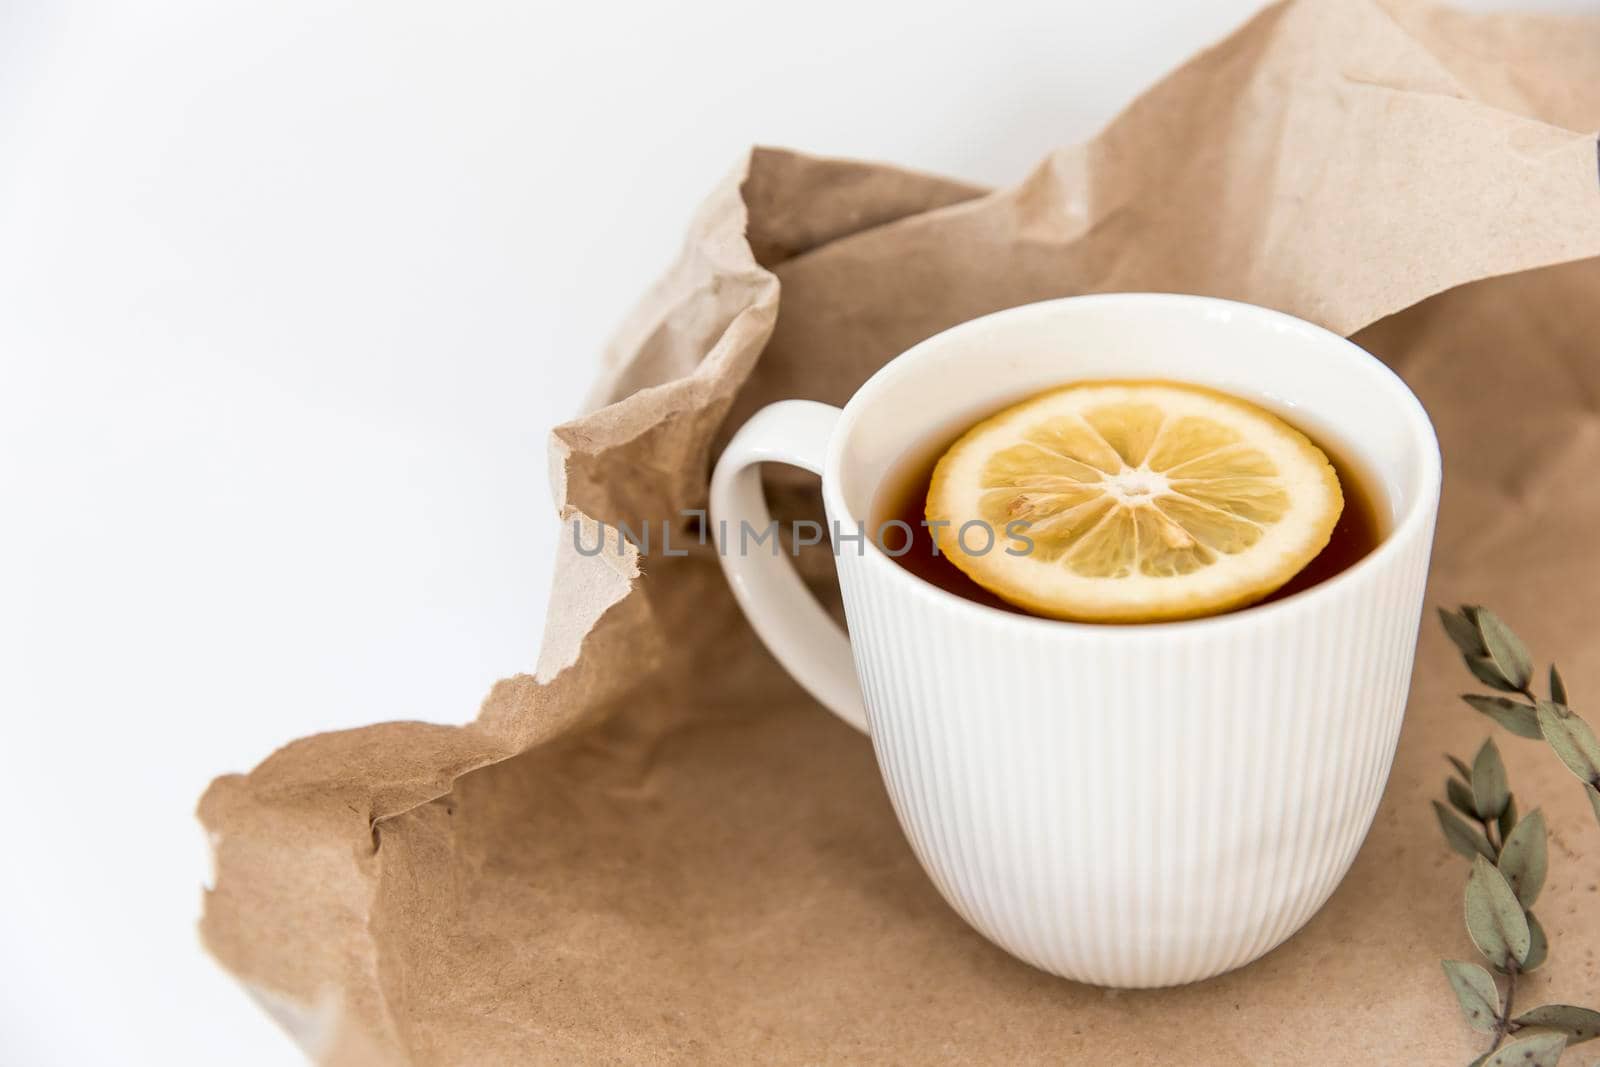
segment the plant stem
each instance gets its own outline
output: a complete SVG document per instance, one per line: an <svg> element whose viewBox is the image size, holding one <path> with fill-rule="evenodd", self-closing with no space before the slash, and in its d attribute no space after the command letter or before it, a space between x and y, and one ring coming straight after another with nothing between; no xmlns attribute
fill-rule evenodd
<svg viewBox="0 0 1600 1067"><path fill-rule="evenodd" d="M1487 1053L1492 1053L1500 1047L1510 1029L1519 967L1514 959L1509 959L1507 969L1507 984L1503 1010L1496 1022L1493 1041Z"/></svg>
<svg viewBox="0 0 1600 1067"><path fill-rule="evenodd" d="M1484 819L1480 817L1478 820L1484 832L1485 837L1494 853L1493 860L1497 865L1504 842L1496 843L1496 836L1498 829L1498 819Z"/></svg>
<svg viewBox="0 0 1600 1067"><path fill-rule="evenodd" d="M1517 981L1519 970L1515 958L1507 960L1507 982L1502 1012L1496 1021L1493 1042L1485 1055L1492 1054L1500 1047L1511 1030ZM1498 830L1498 820L1480 819L1486 837L1495 854L1497 864L1505 841L1495 842ZM1519 691L1536 707L1539 702L1529 683Z"/></svg>

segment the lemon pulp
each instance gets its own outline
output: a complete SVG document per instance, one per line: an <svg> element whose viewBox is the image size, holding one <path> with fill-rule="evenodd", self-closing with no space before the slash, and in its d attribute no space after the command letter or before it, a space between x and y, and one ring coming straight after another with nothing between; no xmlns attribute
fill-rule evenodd
<svg viewBox="0 0 1600 1067"><path fill-rule="evenodd" d="M1344 506L1338 479L1326 455L1303 434L1254 404L1201 387L1176 382L1081 382L1037 395L976 424L939 459L930 483L925 512L940 551L981 586L1028 611L1056 618L1106 622L1146 622L1195 617L1240 608L1269 594L1294 576L1327 544Z"/></svg>

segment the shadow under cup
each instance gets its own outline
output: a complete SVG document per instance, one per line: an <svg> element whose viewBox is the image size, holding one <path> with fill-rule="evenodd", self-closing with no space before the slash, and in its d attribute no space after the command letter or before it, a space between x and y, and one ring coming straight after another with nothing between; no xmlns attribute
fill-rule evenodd
<svg viewBox="0 0 1600 1067"><path fill-rule="evenodd" d="M830 523L848 529L874 522L875 496L906 460L1006 404L1069 381L1160 378L1199 384L1257 402L1359 466L1384 538L1364 559L1319 585L1274 603L1206 619L1134 626L1080 625L1013 614L962 599L922 581L869 543L836 552L853 656L876 755L901 825L929 876L961 916L1002 947L1044 970L1096 985L1139 987L1191 982L1251 962L1287 938L1324 903L1351 864L1375 813L1395 749L1408 688L1441 478L1437 441L1420 403L1387 367L1343 338L1279 312L1208 298L1122 293L1047 302L1002 312L935 335L882 368L847 404L828 443L822 486Z"/></svg>

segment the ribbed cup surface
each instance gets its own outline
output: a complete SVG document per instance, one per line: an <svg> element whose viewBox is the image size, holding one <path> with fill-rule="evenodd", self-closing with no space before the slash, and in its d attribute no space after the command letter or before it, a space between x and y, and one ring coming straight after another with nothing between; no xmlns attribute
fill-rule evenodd
<svg viewBox="0 0 1600 1067"><path fill-rule="evenodd" d="M1432 533L1432 518L1327 584L1280 603L1217 619L1152 627L1076 626L1014 616L975 605L926 585L879 554L842 553L837 564L875 751L898 817L920 861L948 902L971 924L1010 953L1055 974L1102 986L1149 987L1198 980L1249 963L1288 938L1326 901L1350 865L1373 819L1396 746L1408 689Z"/></svg>

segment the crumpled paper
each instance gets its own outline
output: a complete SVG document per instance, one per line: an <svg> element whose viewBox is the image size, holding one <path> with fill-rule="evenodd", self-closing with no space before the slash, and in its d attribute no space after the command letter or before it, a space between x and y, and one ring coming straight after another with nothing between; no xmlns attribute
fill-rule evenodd
<svg viewBox="0 0 1600 1067"><path fill-rule="evenodd" d="M1458 903L1467 867L1440 841L1427 800L1442 794L1445 750L1468 756L1492 726L1455 699L1469 681L1435 627L1426 624L1400 751L1373 831L1341 890L1304 930L1262 961L1220 978L1176 990L1112 993L1045 976L989 945L944 905L901 839L866 741L810 701L749 634L709 551L642 555L614 536L599 556L580 555L564 531L544 644L535 672L500 681L468 727L389 723L294 741L247 774L218 778L199 805L215 844L217 876L201 924L206 945L322 1063L339 1065L588 1062L1097 1062L1215 1064L1461 1064L1482 1047L1459 1018L1437 961L1471 954ZM840 403L880 364L924 337L976 315L1039 299L1104 290L1164 290L1232 297L1282 309L1351 335L1397 369L1433 414L1448 471L1429 599L1489 602L1562 670L1579 706L1600 690L1600 627L1588 600L1600 581L1600 492L1600 151L1600 20L1486 16L1363 0L1303 0L1269 9L1139 97L1093 141L1054 152L1017 186L994 192L890 167L756 149L705 202L676 265L645 297L606 353L589 413L555 430L550 453L561 518L592 545L596 524L679 523L703 502L715 449L759 405L794 396ZM1593 1001L1600 986L1600 839L1576 783L1542 746L1501 736L1515 789L1550 817L1553 871L1538 910L1555 946L1548 968L1522 982L1522 1002ZM814 484L789 476L772 482L779 510L817 510ZM827 557L810 568L828 596Z"/></svg>

